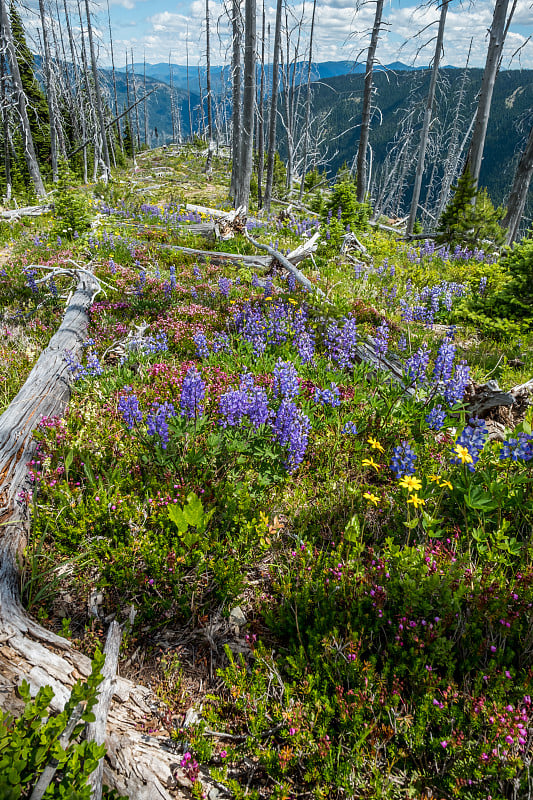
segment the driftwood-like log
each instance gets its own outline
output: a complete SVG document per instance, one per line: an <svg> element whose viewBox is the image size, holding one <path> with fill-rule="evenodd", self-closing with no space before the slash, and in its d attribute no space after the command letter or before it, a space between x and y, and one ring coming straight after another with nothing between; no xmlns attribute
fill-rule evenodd
<svg viewBox="0 0 533 800"><path fill-rule="evenodd" d="M281 266L294 276L298 283L311 292L315 292L321 296L325 296L321 289L313 284L301 271L297 269L291 258L291 254L284 256L278 251L268 245L259 242L252 238L246 231L245 234L246 238L257 248L266 251L271 257L272 263L278 262Z"/></svg>
<svg viewBox="0 0 533 800"><path fill-rule="evenodd" d="M69 350L74 357L79 357L88 325L88 310L98 286L90 275L82 274L59 328L31 372L25 384L0 419L0 707L17 715L22 709L22 703L15 690L23 679L27 680L34 695L42 685L50 685L55 693L51 710L62 710L75 681L90 674L91 664L88 658L74 649L69 641L45 629L26 614L19 597L20 568L29 528L29 498L32 488L27 475L27 465L35 451L32 434L42 417L62 414L69 395L69 373L64 354ZM105 741L107 752L103 769L103 778L106 784L134 800L167 800L185 796L176 789L176 776L180 775L176 755L164 749L164 740L145 735L141 730L146 717L153 714L154 699L150 690L123 679L117 679L113 689L113 703L109 712Z"/></svg>
<svg viewBox="0 0 533 800"><path fill-rule="evenodd" d="M114 683L118 665L120 646L122 638L122 628L114 619L109 628L104 650L105 662L102 669L103 681L101 685L97 704L93 710L96 720L87 724L86 736L88 741L95 741L99 746L105 742L108 715L113 693ZM103 759L98 765L89 778L89 783L92 791L91 800L101 800L103 787Z"/></svg>
<svg viewBox="0 0 533 800"><path fill-rule="evenodd" d="M15 221L23 217L33 217L43 215L53 210L53 204L47 204L43 205L22 207L17 209L0 211L0 219L3 219L11 221Z"/></svg>

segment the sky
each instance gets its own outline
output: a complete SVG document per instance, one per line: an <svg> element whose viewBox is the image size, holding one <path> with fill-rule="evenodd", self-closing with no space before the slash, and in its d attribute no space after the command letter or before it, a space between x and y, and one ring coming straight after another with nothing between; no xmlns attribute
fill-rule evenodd
<svg viewBox="0 0 533 800"><path fill-rule="evenodd" d="M191 67L205 63L205 0L109 0L115 62L123 65L126 51L134 53L134 62L145 59L149 63L168 62L169 58L176 64L186 64L187 50ZM384 24L376 56L384 65L398 60L408 64L427 65L431 60L439 13L436 3L415 3L410 0L389 0L384 7ZM375 1L359 0L360 10L354 11L358 0L317 0L313 61L364 60L364 48L368 43L375 10ZM470 66L484 67L488 36L495 0L450 1L445 32L443 65L464 66L471 45ZM502 68L533 68L533 0L519 0L507 38ZM224 0L209 0L211 23L212 64L229 63L229 25ZM101 67L111 64L106 0L91 0L99 51L98 60ZM295 26L303 16L304 22L301 52L304 59L310 29L312 1L289 0L292 18L288 23ZM27 0L25 18L28 31L36 31L38 0ZM270 0L265 1L266 22L271 24L271 41L273 37L276 5ZM262 0L258 0L258 34L260 34ZM75 9L74 0L67 0Z"/></svg>

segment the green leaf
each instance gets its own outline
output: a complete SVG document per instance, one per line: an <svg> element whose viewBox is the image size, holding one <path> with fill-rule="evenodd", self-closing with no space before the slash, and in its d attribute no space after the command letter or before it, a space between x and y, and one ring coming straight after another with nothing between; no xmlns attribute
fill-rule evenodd
<svg viewBox="0 0 533 800"><path fill-rule="evenodd" d="M173 505L168 508L168 515L171 521L175 523L180 533L183 534L187 531L189 524L183 512L177 505Z"/></svg>

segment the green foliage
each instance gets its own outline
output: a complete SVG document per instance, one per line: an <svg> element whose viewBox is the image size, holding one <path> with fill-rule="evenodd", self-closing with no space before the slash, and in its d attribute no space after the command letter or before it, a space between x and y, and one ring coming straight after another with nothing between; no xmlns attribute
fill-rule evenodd
<svg viewBox="0 0 533 800"><path fill-rule="evenodd" d="M440 217L437 232L437 242L455 246L466 247L472 249L479 247L488 248L501 246L505 240L505 231L500 224L505 212L501 206L495 209L485 189L476 189L472 176L467 168L458 180L458 184L453 190L453 195Z"/></svg>
<svg viewBox="0 0 533 800"><path fill-rule="evenodd" d="M93 660L91 674L85 683L79 681L73 686L70 697L61 713L53 715L49 707L55 692L48 686L40 688L35 698L31 697L29 684L24 680L18 689L25 706L20 717L16 718L6 712L0 711L0 793L3 799L15 800L28 795L46 766L53 761L57 762L57 772L46 793L46 798L61 798L65 800L89 800L91 793L87 781L105 752L105 747L94 742L78 741L85 724L95 720L92 710L97 701L97 691L102 679L101 671L105 658L101 653L97 652ZM60 739L72 715L78 716L79 720L66 742L61 743Z"/></svg>
<svg viewBox="0 0 533 800"><path fill-rule="evenodd" d="M74 184L74 179L67 162L62 161L59 166L59 174L55 189L54 202L53 233L64 239L70 240L74 238L75 234L81 234L90 229L91 223L91 216L87 198Z"/></svg>
<svg viewBox="0 0 533 800"><path fill-rule="evenodd" d="M529 327L533 326L533 230L528 235L502 256L500 260L500 266L509 272L509 281L505 286L494 298L492 308L499 317L505 317L521 321Z"/></svg>
<svg viewBox="0 0 533 800"><path fill-rule="evenodd" d="M33 55L26 42L24 28L15 1L11 0L9 11L10 15L12 32L17 54L17 58L23 87L27 100L27 108L31 131L37 158L41 168L49 169L50 147L49 124L49 113L45 95L35 75L35 63Z"/></svg>
<svg viewBox="0 0 533 800"><path fill-rule="evenodd" d="M357 200L357 191L355 182L349 177L345 177L338 181L334 186L329 200L326 205L327 210L332 219L336 217L342 225L344 229L349 225L351 230L356 231L366 230L372 213L372 208L368 202L359 203Z"/></svg>

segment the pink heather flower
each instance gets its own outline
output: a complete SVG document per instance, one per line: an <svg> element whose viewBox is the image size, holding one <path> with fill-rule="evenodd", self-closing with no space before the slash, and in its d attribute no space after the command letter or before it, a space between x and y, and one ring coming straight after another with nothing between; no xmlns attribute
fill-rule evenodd
<svg viewBox="0 0 533 800"><path fill-rule="evenodd" d="M508 734L505 738L505 740L508 744L512 744L514 740L513 741L513 737L509 735Z"/></svg>
<svg viewBox="0 0 533 800"><path fill-rule="evenodd" d="M296 734L296 729L291 727L289 730L289 734L292 736Z"/></svg>
<svg viewBox="0 0 533 800"><path fill-rule="evenodd" d="M448 744L448 741L446 740L444 740L440 742L440 743L443 748L446 748Z"/></svg>
<svg viewBox="0 0 533 800"><path fill-rule="evenodd" d="M220 753L221 758L226 758L227 756L227 752L226 750L222 750Z"/></svg>

